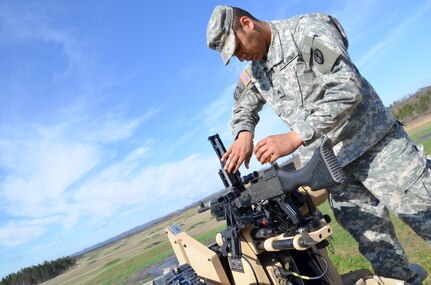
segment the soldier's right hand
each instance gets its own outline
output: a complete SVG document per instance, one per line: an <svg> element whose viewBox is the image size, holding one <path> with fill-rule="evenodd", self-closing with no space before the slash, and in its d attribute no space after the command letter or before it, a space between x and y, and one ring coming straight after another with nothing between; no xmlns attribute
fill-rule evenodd
<svg viewBox="0 0 431 285"><path fill-rule="evenodd" d="M253 151L253 134L248 131L243 131L239 133L237 138L228 149L221 159L221 160L226 162L224 168L227 172L235 173L239 168L243 162L245 162L245 166L248 170L250 161Z"/></svg>

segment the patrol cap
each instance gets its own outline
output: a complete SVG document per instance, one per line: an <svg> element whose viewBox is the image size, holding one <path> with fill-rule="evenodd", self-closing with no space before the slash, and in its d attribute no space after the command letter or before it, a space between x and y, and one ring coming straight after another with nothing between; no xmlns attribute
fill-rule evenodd
<svg viewBox="0 0 431 285"><path fill-rule="evenodd" d="M207 32L207 43L208 47L217 51L221 52L221 56L225 65L228 64L235 51L236 47L236 41L235 34L232 27L233 23L233 10L231 6L222 6L220 5L215 7L208 23Z"/></svg>

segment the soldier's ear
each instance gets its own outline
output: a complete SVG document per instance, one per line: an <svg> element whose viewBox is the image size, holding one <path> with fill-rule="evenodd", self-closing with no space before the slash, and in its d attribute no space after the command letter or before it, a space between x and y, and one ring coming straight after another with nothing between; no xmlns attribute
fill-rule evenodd
<svg viewBox="0 0 431 285"><path fill-rule="evenodd" d="M249 18L245 16L243 16L240 18L240 22L243 30L250 29L254 29L254 22Z"/></svg>

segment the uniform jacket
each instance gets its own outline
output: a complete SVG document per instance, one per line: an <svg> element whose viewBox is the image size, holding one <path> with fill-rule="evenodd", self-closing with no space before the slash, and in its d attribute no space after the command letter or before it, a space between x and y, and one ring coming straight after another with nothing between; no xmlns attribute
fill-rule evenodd
<svg viewBox="0 0 431 285"><path fill-rule="evenodd" d="M272 28L272 39L266 59L249 63L242 73L234 94L235 102L232 117L233 133L235 137L244 129L253 132L259 120L258 113L267 102L273 110L287 125L301 136L306 150L315 149L322 134L327 134L332 139L335 151L342 166L344 166L358 157L383 138L393 125L395 121L370 84L361 75L350 59L347 51L348 41L344 30L334 17L318 13L292 17L288 19L269 22Z"/></svg>

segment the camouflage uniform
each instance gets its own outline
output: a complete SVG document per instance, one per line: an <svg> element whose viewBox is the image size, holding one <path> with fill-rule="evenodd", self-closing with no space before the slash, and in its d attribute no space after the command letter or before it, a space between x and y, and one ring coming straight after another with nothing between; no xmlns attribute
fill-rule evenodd
<svg viewBox="0 0 431 285"><path fill-rule="evenodd" d="M282 120L302 137L304 146L301 151L302 160L307 160L322 134L327 134L333 141L334 149L347 177L346 183L330 190L330 202L337 220L359 243L360 252L372 263L375 274L405 280L416 278L408 268L408 262L396 236L386 208L391 210L427 241L431 243L431 174L422 150L413 145L403 130L387 110L372 87L361 75L350 59L347 51L348 41L344 30L334 17L318 13L314 13L271 22L272 40L266 59L249 63L242 73L234 94L235 102L232 118L233 135L245 130L253 132L259 120L258 113L266 102ZM225 64L227 58L222 54ZM211 20L208 27L213 27Z"/></svg>

